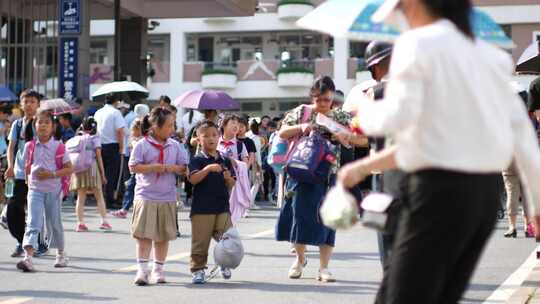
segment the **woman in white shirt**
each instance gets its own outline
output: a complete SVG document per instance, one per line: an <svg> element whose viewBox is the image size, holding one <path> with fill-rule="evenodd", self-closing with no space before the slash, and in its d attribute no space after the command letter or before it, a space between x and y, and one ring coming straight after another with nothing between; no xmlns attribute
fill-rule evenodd
<svg viewBox="0 0 540 304"><path fill-rule="evenodd" d="M359 101L358 113L360 125L367 135L393 135L396 140L396 145L370 158L356 162L342 169L338 179L347 186L353 186L375 169L384 170L399 168L409 173L408 182L408 200L404 205L400 215L397 234L391 254L389 268L378 293L376 303L457 303L465 290L483 249L496 221L497 205L499 201L497 182L501 172L515 159L525 186L540 182L540 151L524 106L508 84L514 67L507 53L474 38L469 20L472 7L469 0L386 0L374 17L375 21L391 23L404 32L396 41L384 100L377 103L364 99ZM540 213L540 187L528 188L535 215Z"/></svg>

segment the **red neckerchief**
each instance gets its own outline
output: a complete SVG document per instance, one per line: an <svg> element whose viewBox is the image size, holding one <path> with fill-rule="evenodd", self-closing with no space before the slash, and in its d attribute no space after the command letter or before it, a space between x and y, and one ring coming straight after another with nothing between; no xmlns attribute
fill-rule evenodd
<svg viewBox="0 0 540 304"><path fill-rule="evenodd" d="M225 140L223 137L221 143L225 148L228 148L235 145L235 144L234 140Z"/></svg>
<svg viewBox="0 0 540 304"><path fill-rule="evenodd" d="M145 136L145 140L151 145L155 148L159 150L159 154L158 161L160 164L164 164L164 156L165 146L151 141L148 137L149 136ZM160 173L157 173L157 179L159 179L160 175Z"/></svg>

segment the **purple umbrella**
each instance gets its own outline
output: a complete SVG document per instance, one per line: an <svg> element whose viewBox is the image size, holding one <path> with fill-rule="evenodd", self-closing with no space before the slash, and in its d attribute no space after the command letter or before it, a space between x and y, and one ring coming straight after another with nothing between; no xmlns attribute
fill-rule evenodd
<svg viewBox="0 0 540 304"><path fill-rule="evenodd" d="M174 100L173 104L177 107L187 108L201 110L231 110L240 109L240 103L236 101L230 96L224 92L220 91L211 91L191 90Z"/></svg>

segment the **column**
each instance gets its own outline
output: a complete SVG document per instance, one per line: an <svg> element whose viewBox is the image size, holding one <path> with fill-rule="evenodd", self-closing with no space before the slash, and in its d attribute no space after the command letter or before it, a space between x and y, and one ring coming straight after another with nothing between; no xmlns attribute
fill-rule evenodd
<svg viewBox="0 0 540 304"><path fill-rule="evenodd" d="M139 17L134 18L123 19L120 26L120 59L121 57L120 65L121 77L122 79L126 78L145 86L146 86L147 75L146 64L147 47L148 41L147 37L148 19Z"/></svg>
<svg viewBox="0 0 540 304"><path fill-rule="evenodd" d="M346 92L349 90L348 71L349 47L349 40L342 38L334 38L334 81L337 89Z"/></svg>

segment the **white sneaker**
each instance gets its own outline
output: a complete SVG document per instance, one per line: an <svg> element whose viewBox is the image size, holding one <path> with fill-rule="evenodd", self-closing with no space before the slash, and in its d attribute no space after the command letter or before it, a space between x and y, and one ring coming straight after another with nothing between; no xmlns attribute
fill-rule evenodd
<svg viewBox="0 0 540 304"><path fill-rule="evenodd" d="M329 270L325 268L326 269L320 269L317 276L317 280L323 282L335 282L336 280L333 275Z"/></svg>
<svg viewBox="0 0 540 304"><path fill-rule="evenodd" d="M134 280L134 284L140 286L144 286L149 284L149 275L148 271L146 271L138 270L136 276Z"/></svg>
<svg viewBox="0 0 540 304"><path fill-rule="evenodd" d="M63 255L57 255L55 260L54 267L57 268L63 268L68 266L68 260L65 255L66 254L61 254Z"/></svg>
<svg viewBox="0 0 540 304"><path fill-rule="evenodd" d="M295 260L295 261L289 270L288 276L292 279L299 279L302 275L303 270L304 268L307 264L307 258L305 258L305 260L303 264L302 264L297 260L299 259Z"/></svg>
<svg viewBox="0 0 540 304"><path fill-rule="evenodd" d="M154 268L152 272L151 277L154 279L157 284L162 284L167 283L165 278L165 274L164 273L163 268Z"/></svg>

